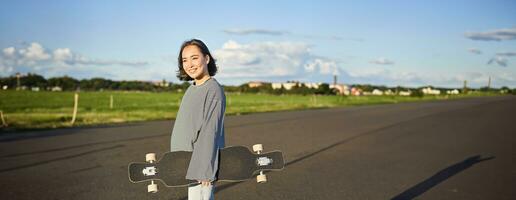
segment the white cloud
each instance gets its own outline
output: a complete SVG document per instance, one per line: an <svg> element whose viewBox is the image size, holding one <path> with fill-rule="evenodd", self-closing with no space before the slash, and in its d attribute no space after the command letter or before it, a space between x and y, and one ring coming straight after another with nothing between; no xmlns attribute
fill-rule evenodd
<svg viewBox="0 0 516 200"><path fill-rule="evenodd" d="M384 65L391 65L395 63L395 62L383 57L381 57L374 60L372 60L369 62L373 64Z"/></svg>
<svg viewBox="0 0 516 200"><path fill-rule="evenodd" d="M53 53L53 59L58 62L63 62L72 61L74 56L73 55L73 54L69 48L57 48L59 49L55 49Z"/></svg>
<svg viewBox="0 0 516 200"><path fill-rule="evenodd" d="M499 29L495 30L482 32L467 32L465 33L465 37L466 37L473 40L492 41L512 40L516 39L516 27L511 28Z"/></svg>
<svg viewBox="0 0 516 200"><path fill-rule="evenodd" d="M81 66L105 66L109 65L122 66L144 66L149 63L145 61L129 61L92 59L73 52L70 48L58 48L54 50L47 50L41 44L34 42L27 46L17 49L14 47L8 47L3 49L2 54L0 54L0 75L7 75L17 68L22 68L29 72L36 71L44 72L49 71L70 70L70 67L78 68Z"/></svg>
<svg viewBox="0 0 516 200"><path fill-rule="evenodd" d="M336 62L332 60L328 60L317 58L306 64L305 65L305 70L308 72L317 72L321 74L323 74L340 75L340 71L338 67Z"/></svg>
<svg viewBox="0 0 516 200"><path fill-rule="evenodd" d="M47 60L51 57L42 46L38 43L33 42L30 46L25 49L21 49L18 51L22 58L29 62L35 62L43 60Z"/></svg>
<svg viewBox="0 0 516 200"><path fill-rule="evenodd" d="M466 79L468 87L472 87L477 88L486 86L490 77L492 78L492 87L499 87L503 86L516 87L516 74L505 70L485 72L476 72L472 71L458 72L453 73L449 72L437 72L431 73L419 71L415 72L405 71L400 71L389 68L365 68L361 69L348 70L349 78L346 82L351 83L371 84L382 85L395 86L399 85L403 86L418 87L429 85L441 87L461 88Z"/></svg>
<svg viewBox="0 0 516 200"><path fill-rule="evenodd" d="M2 63L0 59L0 74L8 74L12 73L14 69L12 68L14 67L7 66Z"/></svg>
<svg viewBox="0 0 516 200"><path fill-rule="evenodd" d="M9 58L13 58L15 56L16 50L14 47L9 47L4 49L3 48L3 53L5 57Z"/></svg>
<svg viewBox="0 0 516 200"><path fill-rule="evenodd" d="M418 82L422 80L421 76L415 73L411 72L399 72L383 68L371 68L367 69L363 69L351 71L348 71L349 76L358 80L374 80L378 81L397 82L409 83L412 82Z"/></svg>
<svg viewBox="0 0 516 200"><path fill-rule="evenodd" d="M332 74L339 74L341 70L338 67L335 61L312 54L310 45L304 43L286 42L260 42L247 44L243 44L230 40L223 44L222 48L214 51L214 55L217 60L220 72L218 76L226 78L234 78L239 79L246 78L251 79L259 78L266 79L277 78L302 79L308 76L313 76L312 72L317 75Z"/></svg>

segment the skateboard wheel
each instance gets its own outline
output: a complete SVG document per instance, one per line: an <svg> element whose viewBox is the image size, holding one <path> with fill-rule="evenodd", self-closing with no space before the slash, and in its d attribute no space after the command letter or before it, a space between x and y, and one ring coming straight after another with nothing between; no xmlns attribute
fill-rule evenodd
<svg viewBox="0 0 516 200"><path fill-rule="evenodd" d="M156 154L154 153L147 153L145 157L146 157L146 162L148 162L152 163L156 161Z"/></svg>
<svg viewBox="0 0 516 200"><path fill-rule="evenodd" d="M254 145L253 146L253 151L256 153L261 153L259 152L263 151L263 147L262 144L256 144Z"/></svg>
<svg viewBox="0 0 516 200"><path fill-rule="evenodd" d="M260 183L264 183L268 180L267 179L265 174L261 174L257 176L257 182Z"/></svg>
<svg viewBox="0 0 516 200"><path fill-rule="evenodd" d="M152 183L148 185L148 192L150 193L154 193L158 192L158 188L157 184L153 183Z"/></svg>

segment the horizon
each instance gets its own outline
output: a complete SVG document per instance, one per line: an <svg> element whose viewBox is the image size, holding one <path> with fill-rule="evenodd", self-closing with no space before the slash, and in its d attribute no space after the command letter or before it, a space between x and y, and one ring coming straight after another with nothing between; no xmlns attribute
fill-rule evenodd
<svg viewBox="0 0 516 200"><path fill-rule="evenodd" d="M462 89L464 86L458 87L446 87L430 85L411 86L397 85L384 85L380 84L358 83L345 83L337 81L337 84L346 85L346 86L359 85L363 86L368 85L376 87L381 87L394 88L398 87L414 89L415 88L423 88L428 87L442 89ZM89 80L97 78L112 81L122 82L123 81L132 82L130 81L140 82L155 83L165 81L163 80L149 80L127 79L115 80L103 77L79 78L67 75L61 76L48 77L42 76L47 80L51 78L58 78L67 77L75 79L79 81L85 80ZM238 87L242 85L251 83L252 82L259 82L268 84L279 83L284 83L295 82L303 84L307 83L310 84L314 83L319 84L325 84L332 85L334 81L328 82L305 82L294 80L288 80L281 82L262 81L256 80L252 80L237 85L225 84L220 84L224 86ZM179 85L186 82L191 83L191 81L186 81L174 82L164 80L168 83ZM472 89L480 89L488 87L488 83L487 85L477 87L473 87L467 86L467 88ZM510 89L516 89L516 87L512 88L507 86L493 87L492 85L488 88L495 89L500 89L504 87L508 87ZM35 73L19 74L23 76L23 75L27 76L29 74L43 76ZM14 77L17 75L15 74L6 77ZM1 76L0 78L7 78Z"/></svg>
<svg viewBox="0 0 516 200"><path fill-rule="evenodd" d="M334 73L338 76L338 83L412 87L432 86L437 87L462 88L465 79L470 88L486 87L491 76L491 87L516 87L516 15L516 2L499 0L495 1L456 1L452 2L400 1L372 1L352 2L329 1L307 2L281 1L204 3L154 1L150 4L134 1L114 2L92 1L54 1L50 2L28 1L7 2L0 9L0 78L18 73L33 73L48 77L70 76L79 79L104 78L112 80L166 81L176 83L180 82L176 77L178 51L182 42L191 38L198 38L204 41L217 61L219 72L214 76L221 84L237 86L252 81L279 82L291 81L332 83ZM209 10L209 18L199 12Z"/></svg>

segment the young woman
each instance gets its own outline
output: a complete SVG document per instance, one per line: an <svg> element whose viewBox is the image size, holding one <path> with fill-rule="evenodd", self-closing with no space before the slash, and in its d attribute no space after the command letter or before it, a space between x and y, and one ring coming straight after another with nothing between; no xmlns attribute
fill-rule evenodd
<svg viewBox="0 0 516 200"><path fill-rule="evenodd" d="M214 59L205 44L201 40L193 39L183 43L180 49L178 60L178 69L177 77L183 81L189 81L193 80L193 84L188 87L182 99L172 133L171 138L171 151L193 151L186 177L186 179L199 181L200 185L188 187L188 199L213 199L213 183L216 179L219 157L219 149L224 147L225 143L224 132L225 95L222 87L213 77L217 71L217 67Z"/></svg>

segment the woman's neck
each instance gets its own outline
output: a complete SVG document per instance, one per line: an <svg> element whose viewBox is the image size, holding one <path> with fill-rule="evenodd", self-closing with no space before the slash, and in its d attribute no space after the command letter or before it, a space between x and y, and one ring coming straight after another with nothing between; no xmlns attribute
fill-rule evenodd
<svg viewBox="0 0 516 200"><path fill-rule="evenodd" d="M209 76L205 76L202 78L197 80L196 78L194 81L196 86L202 85L204 83L212 77L208 75Z"/></svg>

